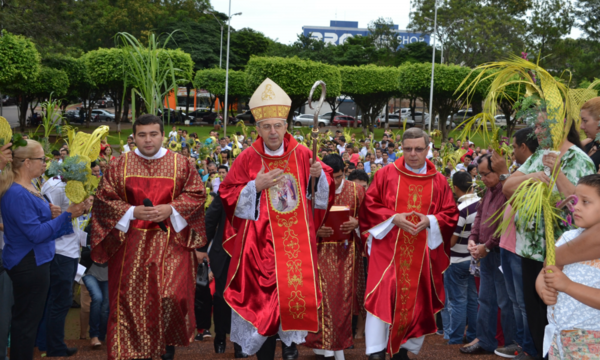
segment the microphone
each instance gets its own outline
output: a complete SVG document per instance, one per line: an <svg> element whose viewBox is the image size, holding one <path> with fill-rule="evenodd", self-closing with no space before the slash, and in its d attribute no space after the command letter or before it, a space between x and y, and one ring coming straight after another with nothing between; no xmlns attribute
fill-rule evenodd
<svg viewBox="0 0 600 360"><path fill-rule="evenodd" d="M153 207L153 204L150 199L147 198L143 200L143 202L144 206L149 207ZM167 232L167 229L163 221L159 222L158 223L158 224L162 231Z"/></svg>

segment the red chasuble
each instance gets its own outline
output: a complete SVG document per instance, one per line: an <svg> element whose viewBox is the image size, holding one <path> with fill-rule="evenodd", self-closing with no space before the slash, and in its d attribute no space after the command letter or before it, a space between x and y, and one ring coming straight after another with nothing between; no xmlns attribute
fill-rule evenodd
<svg viewBox="0 0 600 360"><path fill-rule="evenodd" d="M286 133L284 140L284 155L276 157L267 155L264 150L264 143L260 137L248 150L242 152L234 162L225 180L220 186L219 192L228 217L238 232L235 238L226 243L233 250L224 297L233 310L257 328L259 335L270 336L278 332L280 323L284 331L299 330L316 332L318 328L317 309L321 300L321 295L317 282L317 266L316 232L311 211L311 201L306 198L309 185L311 151ZM284 182L260 193L259 217L257 221L240 219L234 216L241 192L246 185L255 178L264 165L265 172L278 168L284 170ZM332 203L335 191L330 168L322 164L329 184L329 203Z"/></svg>
<svg viewBox="0 0 600 360"><path fill-rule="evenodd" d="M366 310L386 323L391 324L388 351L392 355L399 352L401 344L412 338L416 338L436 331L435 314L443 308L445 296L442 275L449 265L450 247L450 240L458 219L458 212L450 187L442 174L438 173L433 163L426 159L427 170L426 174L416 174L405 168L403 156L390 165L377 171L359 214L360 229L365 240L369 237L368 230L386 221L395 214L415 211L422 214L435 216L439 225L444 243L434 250L430 250L427 243L427 232L423 231L415 236L408 233L395 226L383 239L372 239L365 302ZM419 217L413 216L408 219L415 224L419 222Z"/></svg>
<svg viewBox="0 0 600 360"><path fill-rule="evenodd" d="M194 249L202 246L206 241L204 221L205 189L193 163L181 155L169 151L161 159L147 160L130 151L111 163L99 186L92 210L92 259L99 263L109 262L109 302L111 311L109 316L107 343L109 359L130 359L157 358L165 352L166 345L187 346L194 336L195 324L194 308L196 261ZM131 206L143 206L144 198L149 198L154 205L169 204L187 221L188 226L179 233L174 232L168 217L164 222L168 229L167 233L163 232L156 223L140 220L131 220L127 234L114 228L117 223Z"/></svg>
<svg viewBox="0 0 600 360"><path fill-rule="evenodd" d="M365 281L362 249L360 239L354 230L349 236L348 244L343 241L328 241L322 238L318 239L319 278L323 296L322 306L319 310L319 332L315 334L308 334L305 345L310 348L330 350L334 351L343 350L353 345L352 328L352 316L361 313L364 308L363 302L365 289ZM346 206L350 207L350 216L358 219L358 212L365 196L364 188L351 181L344 181L341 193L335 195L334 205ZM318 212L323 216L325 212Z"/></svg>

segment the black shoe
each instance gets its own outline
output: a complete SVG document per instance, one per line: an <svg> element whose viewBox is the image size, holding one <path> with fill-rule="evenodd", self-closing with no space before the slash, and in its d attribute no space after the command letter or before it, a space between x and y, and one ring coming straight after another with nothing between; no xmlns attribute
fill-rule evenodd
<svg viewBox="0 0 600 360"><path fill-rule="evenodd" d="M175 347L173 346L169 346L169 344L166 348L166 353L161 356L161 359L164 360L172 360L174 359L175 351Z"/></svg>
<svg viewBox="0 0 600 360"><path fill-rule="evenodd" d="M410 358L408 356L408 350L403 348L401 348L399 352L395 354L392 358L392 360L410 360Z"/></svg>
<svg viewBox="0 0 600 360"><path fill-rule="evenodd" d="M215 353L220 354L225 353L226 345L226 344L225 340L215 337L214 341L214 345Z"/></svg>
<svg viewBox="0 0 600 360"><path fill-rule="evenodd" d="M249 356L249 355L243 352L241 346L236 343L233 343L234 347L235 354L235 358L248 358Z"/></svg>
<svg viewBox="0 0 600 360"><path fill-rule="evenodd" d="M382 351L370 354L368 359L371 360L385 360L386 358L386 349L382 350Z"/></svg>
<svg viewBox="0 0 600 360"><path fill-rule="evenodd" d="M298 351L296 347L296 344L292 342L291 346L287 346L283 341L281 342L282 346L282 356L283 360L293 360L298 359L299 355Z"/></svg>
<svg viewBox="0 0 600 360"><path fill-rule="evenodd" d="M493 352L488 351L483 348L480 343L481 342L478 342L470 346L461 347L460 349L459 349L461 353L466 354L474 355L479 354L492 354Z"/></svg>
<svg viewBox="0 0 600 360"><path fill-rule="evenodd" d="M67 348L64 355L46 355L46 357L68 357L72 356L76 354L78 350L78 348Z"/></svg>
<svg viewBox="0 0 600 360"><path fill-rule="evenodd" d="M195 337L194 340L197 341L203 341L203 334L200 332L198 332Z"/></svg>
<svg viewBox="0 0 600 360"><path fill-rule="evenodd" d="M355 348L354 345L352 345L346 349L351 350Z"/></svg>
<svg viewBox="0 0 600 360"><path fill-rule="evenodd" d="M202 334L203 338L206 339L204 338L208 338L212 337L212 335L208 329L205 329L203 333Z"/></svg>

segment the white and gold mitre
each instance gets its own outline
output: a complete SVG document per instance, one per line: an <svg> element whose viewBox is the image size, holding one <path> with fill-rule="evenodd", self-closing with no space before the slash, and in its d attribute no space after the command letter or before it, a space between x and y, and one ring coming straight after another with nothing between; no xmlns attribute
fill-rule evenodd
<svg viewBox="0 0 600 360"><path fill-rule="evenodd" d="M249 107L257 123L264 120L273 119L277 119L286 120L290 110L292 101L282 88L270 79L268 78L256 89L249 102Z"/></svg>

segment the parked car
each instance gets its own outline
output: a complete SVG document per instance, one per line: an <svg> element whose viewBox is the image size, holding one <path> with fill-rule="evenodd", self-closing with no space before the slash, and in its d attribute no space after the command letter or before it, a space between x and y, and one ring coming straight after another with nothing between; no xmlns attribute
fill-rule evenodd
<svg viewBox="0 0 600 360"><path fill-rule="evenodd" d="M98 109L99 108L110 108L114 107L114 102L110 97L106 97L102 99L100 99L96 104Z"/></svg>
<svg viewBox="0 0 600 360"><path fill-rule="evenodd" d="M254 117L251 112L252 111L248 110L238 115L235 117L239 120L242 120L251 124L253 124L255 121Z"/></svg>
<svg viewBox="0 0 600 360"><path fill-rule="evenodd" d="M403 117L401 118L399 114L388 114L388 122L389 126L403 127L403 123L406 118L406 127L409 128L415 126L415 121L412 119ZM379 118L378 117L378 121L383 127L385 123L385 117L383 116Z"/></svg>
<svg viewBox="0 0 600 360"><path fill-rule="evenodd" d="M452 121L458 124L460 124L466 120L474 116L475 114L472 109L462 109L453 115L449 115L447 119Z"/></svg>
<svg viewBox="0 0 600 360"><path fill-rule="evenodd" d="M449 120L447 120L446 123L446 127L451 129L456 127L457 125L456 123L452 122ZM425 114L424 128L428 128L429 124L429 114ZM432 124L432 129L438 129L438 126L439 116L436 116L435 119L433 126Z"/></svg>
<svg viewBox="0 0 600 360"><path fill-rule="evenodd" d="M401 116L402 119L407 118L413 120L416 124L419 123L423 123L423 119L424 115L427 119L428 118L428 114L418 110L415 110L414 118L412 115L412 111L411 113L410 108L405 108L407 109L402 109Z"/></svg>
<svg viewBox="0 0 600 360"><path fill-rule="evenodd" d="M93 109L91 113L91 118L95 121L114 121L115 117L116 116L112 113L106 110L98 109Z"/></svg>
<svg viewBox="0 0 600 360"><path fill-rule="evenodd" d="M353 126L355 121L355 118L351 116L345 115L336 115L333 120L332 123L334 126L349 127ZM361 126L361 120L357 120L359 126L360 124Z"/></svg>
<svg viewBox="0 0 600 360"><path fill-rule="evenodd" d="M3 106L7 106L16 105L16 98L8 96L9 95L3 95L1 99L2 104Z"/></svg>
<svg viewBox="0 0 600 360"><path fill-rule="evenodd" d="M410 114L410 108L402 108L400 109L395 111L394 114L400 115L400 117L403 117L409 114Z"/></svg>
<svg viewBox="0 0 600 360"><path fill-rule="evenodd" d="M320 115L319 117L322 117L326 119L331 120L332 116L333 116L333 112L330 111L330 112L325 113ZM337 116L339 115L341 116L345 116L346 114L339 112L335 112L336 117Z"/></svg>
<svg viewBox="0 0 600 360"><path fill-rule="evenodd" d="M294 124L296 126L313 126L314 124L314 114L301 114L303 115L296 116ZM320 128L326 126L330 126L331 122L330 120L322 116L318 116L318 125Z"/></svg>
<svg viewBox="0 0 600 360"><path fill-rule="evenodd" d="M495 116L495 124L498 126L507 126L506 116L502 114L499 114ZM514 118L512 117L509 119L513 120Z"/></svg>

